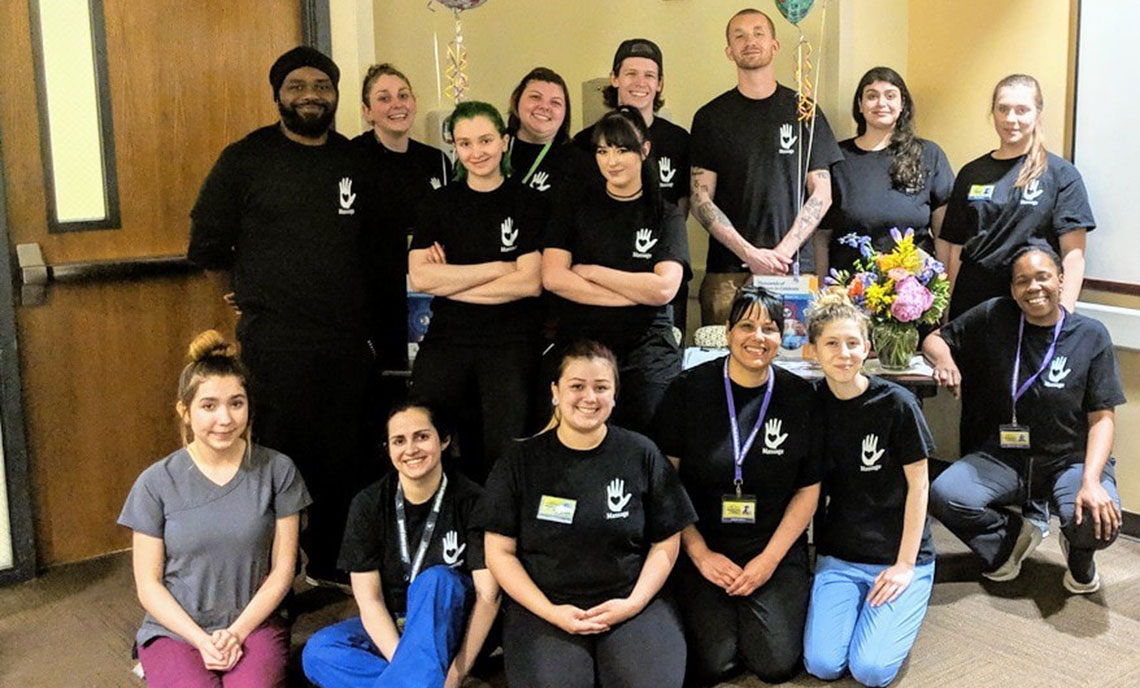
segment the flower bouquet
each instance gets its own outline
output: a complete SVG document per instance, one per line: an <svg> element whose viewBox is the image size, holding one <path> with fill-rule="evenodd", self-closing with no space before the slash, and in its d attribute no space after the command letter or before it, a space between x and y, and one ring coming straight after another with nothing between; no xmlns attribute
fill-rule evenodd
<svg viewBox="0 0 1140 688"><path fill-rule="evenodd" d="M904 370L908 368L918 345L918 325L937 325L949 301L949 283L943 264L914 245L914 229L908 228L904 234L895 227L889 231L896 244L890 252L884 253L872 248L870 237L851 233L839 238L840 243L859 250L861 258L855 261L853 271L831 270L824 283L830 288L844 290L851 300L868 315L871 321L872 344L878 354L881 367L886 370Z"/></svg>

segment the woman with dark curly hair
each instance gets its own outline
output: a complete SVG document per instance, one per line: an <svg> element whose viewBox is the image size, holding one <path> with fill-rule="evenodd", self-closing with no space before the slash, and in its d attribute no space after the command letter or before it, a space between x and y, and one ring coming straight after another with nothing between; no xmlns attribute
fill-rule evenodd
<svg viewBox="0 0 1140 688"><path fill-rule="evenodd" d="M894 243L889 232L893 228L914 228L917 247L932 255L954 181L954 175L945 154L937 144L917 137L913 130L914 102L902 77L891 68L879 66L869 70L861 79L853 96L852 114L857 124L857 136L839 143L845 159L831 167L833 204L815 237L818 274L826 274L829 268L850 269L859 254L857 250L839 243L840 238L850 233L870 236L874 247L884 251L892 250Z"/></svg>

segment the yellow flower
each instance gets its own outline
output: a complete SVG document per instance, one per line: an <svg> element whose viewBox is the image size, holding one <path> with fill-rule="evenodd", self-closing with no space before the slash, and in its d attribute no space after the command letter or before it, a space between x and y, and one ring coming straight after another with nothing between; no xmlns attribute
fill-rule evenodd
<svg viewBox="0 0 1140 688"><path fill-rule="evenodd" d="M872 311L878 313L884 313L888 312L891 304L894 300L893 289L893 281L889 280L883 284L875 283L871 284L866 290L865 302Z"/></svg>
<svg viewBox="0 0 1140 688"><path fill-rule="evenodd" d="M902 268L913 274L917 274L921 267L922 259L918 250L915 246L913 236L905 236L890 253L882 254L878 257L877 262L880 271L885 273L895 268Z"/></svg>

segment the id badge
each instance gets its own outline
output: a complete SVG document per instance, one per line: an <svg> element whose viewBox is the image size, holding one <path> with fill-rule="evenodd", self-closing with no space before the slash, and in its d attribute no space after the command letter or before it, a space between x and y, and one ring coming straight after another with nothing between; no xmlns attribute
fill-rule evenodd
<svg viewBox="0 0 1140 688"><path fill-rule="evenodd" d="M542 494L536 518L542 520L565 524L571 524L576 510L576 500L557 497Z"/></svg>
<svg viewBox="0 0 1140 688"><path fill-rule="evenodd" d="M1030 449L1030 427L1017 424L1004 424L999 426L999 435L1000 447L1004 449Z"/></svg>
<svg viewBox="0 0 1140 688"><path fill-rule="evenodd" d="M970 186L967 198L968 201L979 201L992 199L994 193L995 187L994 185L989 185L975 184Z"/></svg>
<svg viewBox="0 0 1140 688"><path fill-rule="evenodd" d="M754 524L756 520L756 509L757 501L755 495L738 495L734 493L722 496L722 504L721 517L722 523L741 523Z"/></svg>

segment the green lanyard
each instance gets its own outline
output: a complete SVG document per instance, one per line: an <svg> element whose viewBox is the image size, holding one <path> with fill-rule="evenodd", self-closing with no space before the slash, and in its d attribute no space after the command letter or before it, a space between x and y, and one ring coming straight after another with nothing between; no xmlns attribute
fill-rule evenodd
<svg viewBox="0 0 1140 688"><path fill-rule="evenodd" d="M544 159L552 145L553 140L546 143L538 155L527 173L522 180L523 185L527 184ZM511 140L511 151L513 152L514 139Z"/></svg>

